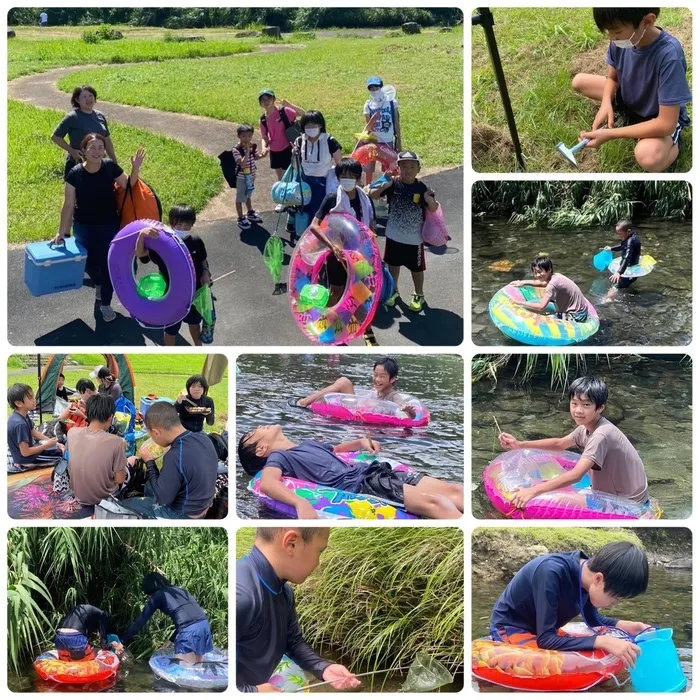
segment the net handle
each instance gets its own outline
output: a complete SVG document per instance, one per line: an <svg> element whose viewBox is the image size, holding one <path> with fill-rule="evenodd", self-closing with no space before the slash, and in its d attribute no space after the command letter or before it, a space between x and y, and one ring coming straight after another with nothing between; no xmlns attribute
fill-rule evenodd
<svg viewBox="0 0 700 700"><path fill-rule="evenodd" d="M357 674L352 674L357 678L376 674L410 669L412 666L400 666L391 668L383 669ZM313 688L337 682L335 679L331 681L324 681L305 686L294 691L295 692L301 692Z"/></svg>

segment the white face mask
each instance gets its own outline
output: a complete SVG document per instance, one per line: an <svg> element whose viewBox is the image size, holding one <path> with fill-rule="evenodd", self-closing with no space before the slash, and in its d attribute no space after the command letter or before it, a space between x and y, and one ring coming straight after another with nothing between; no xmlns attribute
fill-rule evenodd
<svg viewBox="0 0 700 700"><path fill-rule="evenodd" d="M174 233L181 239L184 239L189 233L188 231L173 229Z"/></svg>
<svg viewBox="0 0 700 700"><path fill-rule="evenodd" d="M383 90L381 89L374 91L370 91L370 99L371 101L379 103L383 101L385 97Z"/></svg>
<svg viewBox="0 0 700 700"><path fill-rule="evenodd" d="M320 135L320 128L316 127L311 127L313 128L305 128L305 134L309 137L314 138Z"/></svg>
<svg viewBox="0 0 700 700"><path fill-rule="evenodd" d="M631 40L637 31L638 27L629 38L624 40L617 40L613 41L616 47L622 49L627 49L636 48L642 40L646 31L646 27L645 27L639 39L636 43Z"/></svg>
<svg viewBox="0 0 700 700"><path fill-rule="evenodd" d="M338 180L342 188L347 192L352 191L356 186L356 179L342 178Z"/></svg>

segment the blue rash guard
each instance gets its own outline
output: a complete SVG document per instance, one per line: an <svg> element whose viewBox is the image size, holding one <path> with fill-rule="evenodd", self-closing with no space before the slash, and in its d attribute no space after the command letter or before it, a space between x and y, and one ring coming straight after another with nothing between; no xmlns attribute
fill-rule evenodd
<svg viewBox="0 0 700 700"><path fill-rule="evenodd" d="M246 556L237 562L236 575L236 687L241 692L257 692L257 686L268 682L282 656L286 654L303 669L312 673L321 680L323 672L330 664L317 655L302 637L295 608L293 591L289 584L281 580L260 550L255 546Z"/></svg>
<svg viewBox="0 0 700 700"><path fill-rule="evenodd" d="M129 628L122 638L122 642L125 646L135 637L156 611L160 610L171 618L176 628L170 640L174 642L179 631L193 623L207 620L206 615L192 595L187 591L181 588L170 586L158 590L149 599L141 614Z"/></svg>
<svg viewBox="0 0 700 700"><path fill-rule="evenodd" d="M85 604L81 604L76 606L63 617L57 626L57 629L70 629L75 630L86 637L88 640L93 633L99 633L101 647L106 650L108 647L107 637L109 629L109 623L107 615L100 609L94 606Z"/></svg>
<svg viewBox="0 0 700 700"><path fill-rule="evenodd" d="M526 564L517 572L495 604L490 623L492 638L499 640L498 629L523 631L536 634L538 646L543 649L563 651L588 651L594 649L595 636L580 637L562 636L557 634L558 629L582 613L583 620L590 626L616 626L618 620L601 615L591 603L587 592L580 587L580 576L581 560L588 560L587 555L580 551L575 552L548 554L536 558ZM580 598L583 602L583 612L580 608Z"/></svg>

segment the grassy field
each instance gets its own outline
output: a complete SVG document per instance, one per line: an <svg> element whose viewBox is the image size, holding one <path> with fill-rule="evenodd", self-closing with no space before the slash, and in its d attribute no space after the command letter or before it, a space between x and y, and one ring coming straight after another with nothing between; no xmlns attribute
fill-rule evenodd
<svg viewBox="0 0 700 700"><path fill-rule="evenodd" d="M380 72L386 83L395 85L400 105L404 147L417 151L427 166L456 165L463 162L463 35L460 30L445 34L427 31L417 37L331 38L311 41L305 48L272 54L253 54L243 59L218 59L203 61L182 61L115 68L86 68L59 82L59 88L69 91L78 83L94 84L104 100L257 125L260 114L256 96L261 88L271 84L279 96L308 109L317 109L324 113L329 129L349 153L355 143L355 135L363 126L362 108L367 96L365 81L368 76Z"/></svg>
<svg viewBox="0 0 700 700"><path fill-rule="evenodd" d="M206 355L175 354L165 357L161 355L129 355L136 382L136 400L137 408L141 396L151 393L173 399L184 389L187 378L193 374L201 373ZM228 417L228 370L223 381L209 388L209 395L214 401L216 409L215 422L214 426L205 425L206 432L221 432L225 427ZM38 385L36 369L33 368L19 374L14 374L8 377L8 384L17 383L26 383L36 390ZM89 372L84 369L75 369L66 364L64 371L67 386L74 387L78 379L86 377ZM87 367L93 368L105 361L101 355L71 355L71 359L79 362ZM20 364L15 360L11 365L8 361L8 369L17 369L16 365ZM7 414L12 412L8 405Z"/></svg>
<svg viewBox="0 0 700 700"><path fill-rule="evenodd" d="M579 72L606 74L605 58L608 42L595 26L590 8L494 8L495 33L528 171L533 172L572 171L555 152L556 143L562 141L569 145L576 144L580 132L589 129L598 108L593 103L573 92L571 82L573 75ZM516 164L501 102L487 50L482 27L472 27L472 118L473 168L480 172L514 172ZM585 150L579 159L583 170L601 172L642 172L634 161L632 141L610 141L599 151ZM689 67L688 80L692 86L691 12L687 9L662 8L659 24L681 40ZM685 147L676 166L676 172L687 172L691 165L691 131L687 128L683 134Z"/></svg>
<svg viewBox="0 0 700 700"><path fill-rule="evenodd" d="M51 239L57 233L63 197L63 153L50 141L49 136L64 114L55 110L42 110L17 101L8 102L8 242L12 244ZM129 158L141 144L147 153L142 172L143 179L151 185L160 197L165 214L171 206L180 203L189 204L199 211L221 189L222 177L218 161L175 140L152 134L143 130L110 122L110 129L123 167L129 172L130 168ZM186 167L187 177L183 177L183 163Z"/></svg>

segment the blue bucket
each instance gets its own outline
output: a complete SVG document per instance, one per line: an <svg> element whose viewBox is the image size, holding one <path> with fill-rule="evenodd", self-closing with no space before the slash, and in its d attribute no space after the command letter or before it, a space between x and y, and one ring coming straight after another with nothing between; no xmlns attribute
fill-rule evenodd
<svg viewBox="0 0 700 700"><path fill-rule="evenodd" d="M613 259L613 255L612 251L602 250L593 257L593 265L597 271L603 271L607 269Z"/></svg>
<svg viewBox="0 0 700 700"><path fill-rule="evenodd" d="M673 640L673 628L663 628L642 633L635 638L635 643L640 647L641 652L634 667L629 669L632 684L636 692L681 692L687 684Z"/></svg>

